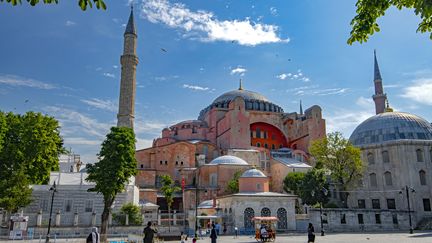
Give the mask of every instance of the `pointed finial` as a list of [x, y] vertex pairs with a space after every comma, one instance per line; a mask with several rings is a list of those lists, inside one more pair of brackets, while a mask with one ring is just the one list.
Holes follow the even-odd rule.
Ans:
[[243, 90], [242, 79], [240, 79], [239, 84], [239, 90]]
[[386, 105], [385, 112], [393, 112], [393, 107], [392, 109], [389, 105], [389, 102], [387, 98], [386, 101]]
[[303, 114], [302, 102], [300, 99], [300, 115], [304, 115]]
[[125, 34], [132, 34], [137, 35], [136, 32], [134, 21], [133, 10], [133, 6], [131, 3], [131, 11], [129, 19], [125, 30]]
[[374, 48], [374, 80], [382, 80], [378, 64], [376, 56], [376, 51]]

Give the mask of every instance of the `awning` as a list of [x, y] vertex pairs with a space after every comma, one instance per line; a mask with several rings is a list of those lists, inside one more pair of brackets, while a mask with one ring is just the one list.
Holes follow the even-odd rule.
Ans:
[[253, 216], [252, 221], [258, 220], [256, 221], [279, 221], [277, 217], [271, 216], [269, 217], [254, 217]]

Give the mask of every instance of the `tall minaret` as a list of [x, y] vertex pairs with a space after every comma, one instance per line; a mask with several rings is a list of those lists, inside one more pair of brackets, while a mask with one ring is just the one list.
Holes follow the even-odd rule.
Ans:
[[385, 102], [387, 98], [386, 94], [383, 91], [382, 79], [381, 76], [376, 56], [376, 52], [374, 49], [374, 79], [375, 93], [372, 97], [375, 103], [376, 114], [379, 114], [385, 112]]
[[124, 35], [124, 45], [123, 54], [120, 59], [121, 65], [121, 82], [120, 86], [119, 109], [117, 116], [118, 121], [117, 126], [120, 127], [126, 127], [133, 128], [134, 122], [134, 111], [136, 88], [136, 67], [138, 63], [138, 58], [136, 55], [136, 42], [137, 36], [135, 27], [134, 22], [133, 11], [133, 7], [131, 7], [131, 11]]

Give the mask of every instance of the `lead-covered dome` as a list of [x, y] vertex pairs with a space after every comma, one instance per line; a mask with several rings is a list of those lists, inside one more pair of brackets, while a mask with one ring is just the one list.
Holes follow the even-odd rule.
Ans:
[[216, 158], [212, 160], [209, 164], [214, 165], [248, 165], [248, 163], [242, 159], [238, 157], [229, 155], [225, 155]]
[[235, 98], [239, 97], [243, 98], [245, 102], [245, 106], [246, 110], [251, 110], [272, 112], [283, 113], [283, 109], [279, 106], [275, 104], [270, 101], [264, 96], [256, 92], [245, 90], [240, 87], [239, 89], [230, 91], [223, 94], [216, 98], [211, 104], [201, 111], [198, 119], [203, 120], [205, 114], [209, 111], [214, 108], [225, 108], [225, 109], [229, 107], [229, 103], [235, 99]]
[[241, 176], [241, 178], [266, 178], [267, 176], [261, 171], [257, 169], [253, 168], [253, 169], [246, 170]]
[[353, 132], [349, 139], [354, 145], [358, 146], [381, 143], [386, 141], [406, 139], [423, 140], [432, 140], [432, 125], [422, 118], [415, 115], [403, 112], [386, 112], [384, 113], [378, 114], [369, 118], [360, 124]]

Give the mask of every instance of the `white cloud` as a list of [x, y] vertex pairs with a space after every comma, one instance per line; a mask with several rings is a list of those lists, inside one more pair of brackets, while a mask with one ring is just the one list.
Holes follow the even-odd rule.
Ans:
[[350, 89], [346, 88], [329, 88], [331, 89], [316, 90], [311, 92], [312, 95], [319, 95], [323, 96], [330, 95], [343, 94], [345, 93]]
[[252, 46], [267, 43], [288, 42], [290, 39], [281, 39], [277, 34], [278, 26], [252, 22], [247, 18], [244, 20], [218, 20], [216, 16], [211, 12], [203, 10], [192, 11], [183, 4], [179, 3], [171, 3], [166, 0], [143, 0], [141, 16], [154, 23], [162, 23], [172, 28], [180, 29], [186, 32], [185, 37], [194, 38], [203, 41], [235, 41], [241, 45]]
[[113, 112], [117, 111], [117, 106], [113, 101], [109, 100], [104, 100], [96, 98], [92, 98], [90, 99], [81, 99], [81, 102], [85, 103], [91, 106], [96, 108]]
[[69, 145], [101, 145], [101, 140], [96, 140], [80, 137], [65, 137], [64, 140], [65, 143]]
[[184, 85], [181, 87], [186, 88], [199, 91], [206, 91], [210, 89], [207, 87], [198, 86], [186, 84], [182, 84]]
[[67, 26], [72, 26], [76, 25], [76, 23], [70, 20], [67, 20], [65, 24]]
[[115, 75], [111, 73], [107, 72], [105, 72], [104, 71], [103, 76], [111, 78], [115, 78]]
[[349, 137], [355, 128], [362, 122], [368, 118], [374, 115], [374, 109], [360, 109], [354, 108], [356, 109], [348, 109], [350, 110], [343, 109], [337, 110], [327, 115], [325, 113], [325, 117], [330, 117], [326, 121], [327, 132], [333, 132], [337, 131], [341, 132], [345, 137]]
[[291, 89], [286, 90], [287, 92], [294, 93], [294, 95], [302, 96], [303, 95], [317, 95], [321, 96], [332, 95], [344, 94], [348, 92], [350, 90], [347, 88], [335, 88], [319, 89], [319, 85], [311, 85], [309, 86], [303, 86]]
[[118, 65], [113, 65], [113, 68], [116, 69], [118, 68]]
[[292, 74], [290, 73], [286, 74], [288, 73], [282, 73], [282, 74], [275, 76], [279, 79], [284, 80]]
[[46, 83], [36, 80], [30, 78], [26, 78], [14, 75], [0, 75], [0, 84], [4, 84], [12, 86], [21, 86], [34, 88], [41, 89], [47, 89], [47, 90], [56, 88], [55, 86], [50, 84]]
[[432, 101], [431, 97], [432, 91], [432, 78], [419, 78], [421, 79], [414, 80], [411, 85], [405, 88], [404, 92], [401, 96], [423, 104], [430, 105], [432, 105]]
[[247, 71], [248, 70], [242, 67], [239, 66], [231, 70], [230, 74], [232, 75], [237, 74], [241, 75], [239, 76], [244, 76], [244, 75]]
[[148, 148], [152, 146], [153, 142], [153, 140], [151, 139], [145, 139], [137, 138], [136, 144], [136, 148], [137, 150], [142, 149]]
[[282, 73], [276, 76], [276, 78], [281, 79], [279, 80], [284, 80], [288, 78], [292, 80], [297, 80], [305, 82], [309, 82], [310, 80], [309, 78], [304, 75], [300, 69], [296, 71], [298, 72], [296, 73]]

